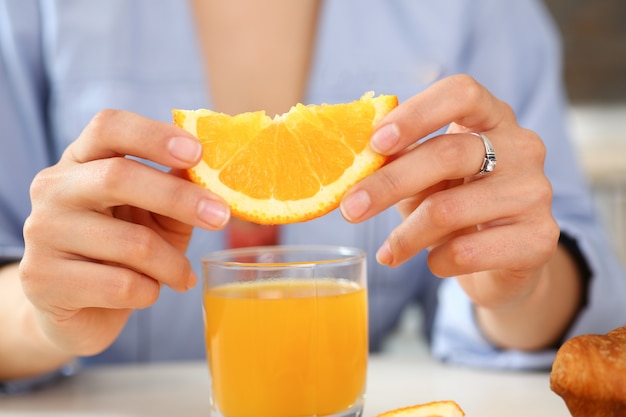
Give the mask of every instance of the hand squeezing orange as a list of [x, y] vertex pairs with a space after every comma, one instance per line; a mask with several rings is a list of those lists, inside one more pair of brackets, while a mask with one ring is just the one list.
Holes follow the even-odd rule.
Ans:
[[397, 97], [388, 95], [374, 97], [373, 93], [367, 93], [352, 103], [312, 105], [297, 104], [287, 113], [270, 118], [263, 111], [244, 113], [232, 116], [207, 110], [173, 110], [174, 123], [199, 138], [204, 148], [203, 157], [200, 163], [188, 171], [189, 178], [220, 196], [228, 203], [234, 216], [261, 224], [283, 224], [309, 220], [323, 215], [336, 208], [343, 194], [354, 184], [380, 167], [387, 159], [369, 148], [369, 139], [377, 122], [398, 104]]

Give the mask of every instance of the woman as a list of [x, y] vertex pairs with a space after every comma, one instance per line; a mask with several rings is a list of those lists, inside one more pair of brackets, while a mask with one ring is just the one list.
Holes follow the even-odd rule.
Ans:
[[[177, 173], [199, 161], [201, 148], [193, 138], [170, 123], [170, 108], [210, 108], [229, 113], [263, 109], [270, 113], [284, 113], [293, 103], [350, 102], [367, 90], [398, 95], [402, 104], [379, 123], [371, 141], [375, 151], [394, 156], [389, 164], [348, 191], [338, 211], [317, 220], [281, 228], [280, 242], [341, 244], [363, 247], [378, 263], [370, 262], [370, 343], [375, 351], [408, 303], [420, 302], [434, 354], [444, 360], [482, 366], [513, 368], [549, 367], [558, 344], [575, 333], [605, 331], [626, 321], [626, 310], [618, 300], [626, 294], [626, 283], [601, 231], [567, 138], [557, 43], [552, 25], [538, 1], [322, 1], [160, 2], [118, 0], [99, 3], [3, 2], [1, 29], [0, 115], [2, 128], [0, 246], [5, 265], [0, 271], [0, 327], [8, 330], [0, 343], [0, 379], [37, 375], [53, 370], [77, 356], [89, 356], [91, 361], [132, 361], [203, 357], [204, 353], [197, 268], [201, 254], [223, 247], [229, 212], [218, 196], [182, 179]], [[487, 151], [491, 142], [498, 164]], [[493, 172], [479, 173], [487, 164]]]

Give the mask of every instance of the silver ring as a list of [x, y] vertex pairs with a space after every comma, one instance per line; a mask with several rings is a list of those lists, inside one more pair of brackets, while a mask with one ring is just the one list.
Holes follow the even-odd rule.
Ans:
[[485, 155], [480, 169], [476, 175], [483, 175], [487, 174], [491, 172], [495, 169], [497, 162], [495, 151], [492, 144], [485, 134], [475, 132], [470, 133], [478, 137], [482, 140], [485, 147]]

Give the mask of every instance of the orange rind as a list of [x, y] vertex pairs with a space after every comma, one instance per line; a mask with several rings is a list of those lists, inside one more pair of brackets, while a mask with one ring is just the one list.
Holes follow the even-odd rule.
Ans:
[[194, 110], [173, 109], [173, 122], [198, 138], [203, 146], [203, 158], [197, 165], [186, 172], [192, 181], [205, 187], [225, 200], [234, 216], [260, 224], [282, 224], [306, 221], [324, 215], [337, 207], [342, 196], [353, 185], [385, 164], [386, 157], [375, 152], [369, 147], [369, 140], [376, 124], [398, 104], [397, 96], [388, 95], [374, 96], [370, 91], [352, 103], [310, 105], [297, 104], [287, 113], [270, 118], [264, 111], [244, 113], [232, 116], [204, 109]]
[[435, 401], [432, 402], [405, 407], [392, 410], [379, 415], [376, 417], [464, 417], [465, 413], [455, 401]]

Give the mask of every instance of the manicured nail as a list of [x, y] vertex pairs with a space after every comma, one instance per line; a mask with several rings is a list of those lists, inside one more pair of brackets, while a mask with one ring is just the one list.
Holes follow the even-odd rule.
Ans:
[[196, 285], [198, 278], [197, 280], [197, 276], [193, 270], [192, 270], [189, 276], [186, 286], [187, 290], [191, 289], [192, 288]]
[[202, 221], [215, 228], [222, 228], [226, 223], [230, 217], [229, 208], [224, 204], [214, 200], [206, 199], [200, 202], [198, 208], [198, 216]]
[[356, 192], [346, 197], [346, 198], [341, 204], [341, 210], [345, 218], [351, 221], [356, 221], [368, 211], [371, 205], [371, 200], [369, 195], [365, 190], [360, 190]]
[[385, 153], [389, 151], [398, 144], [400, 137], [400, 133], [398, 127], [394, 124], [388, 124], [379, 129], [375, 131], [371, 138], [370, 143], [373, 150], [379, 153]]
[[393, 261], [393, 256], [390, 249], [388, 242], [385, 242], [379, 249], [376, 255], [376, 261], [382, 265], [391, 265]]
[[202, 152], [202, 146], [197, 140], [186, 137], [172, 137], [168, 144], [168, 149], [171, 155], [184, 162], [194, 162], [198, 160]]

